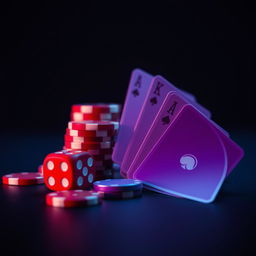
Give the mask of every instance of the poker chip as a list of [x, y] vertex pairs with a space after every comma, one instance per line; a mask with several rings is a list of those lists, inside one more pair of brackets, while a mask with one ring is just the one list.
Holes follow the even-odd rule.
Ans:
[[65, 141], [65, 147], [75, 149], [85, 149], [83, 150], [92, 149], [90, 150], [99, 149], [111, 149], [112, 147], [112, 142], [84, 142], [86, 143], [73, 142]]
[[93, 156], [102, 156], [108, 154], [108, 155], [111, 154], [112, 156], [113, 149], [111, 148], [109, 149], [99, 149], [91, 150], [87, 150], [87, 152]]
[[94, 182], [93, 185], [95, 191], [111, 192], [126, 191], [133, 191], [142, 189], [143, 186], [141, 181], [137, 180], [129, 179], [106, 179], [108, 180], [98, 181]]
[[104, 199], [130, 199], [140, 197], [142, 196], [142, 189], [139, 190], [129, 191], [110, 192], [98, 191], [100, 197]]
[[65, 135], [64, 138], [65, 141], [74, 142], [82, 143], [91, 142], [108, 142], [112, 141], [112, 138], [110, 137], [93, 137], [79, 136], [75, 136]]
[[98, 193], [93, 191], [79, 190], [70, 190], [66, 191], [52, 192], [46, 195], [46, 204], [50, 206], [57, 207], [74, 207], [91, 206], [98, 205], [100, 202], [100, 198]]
[[41, 166], [38, 166], [38, 174], [39, 172], [42, 176], [43, 174], [43, 165], [39, 165]]
[[71, 120], [73, 121], [77, 121], [94, 120], [111, 121], [119, 121], [120, 119], [120, 114], [113, 113], [115, 114], [108, 113], [104, 113], [90, 114], [86, 114], [78, 112], [72, 112], [71, 115]]
[[80, 121], [82, 122], [76, 121], [70, 121], [68, 124], [68, 128], [74, 130], [92, 131], [109, 130], [114, 131], [118, 129], [119, 127], [119, 122], [109, 121]]
[[37, 172], [23, 172], [19, 173], [14, 173], [2, 176], [2, 182], [3, 184], [14, 185], [29, 185], [42, 184], [44, 183], [44, 179], [41, 173]]
[[91, 104], [78, 104], [72, 105], [72, 109], [71, 107], [72, 112], [79, 112], [87, 114], [98, 113], [120, 113], [121, 111], [121, 105], [119, 104], [100, 104], [95, 103]]
[[107, 137], [111, 137], [115, 135], [116, 131], [114, 130], [104, 130], [88, 131], [80, 130], [68, 129], [67, 127], [66, 131], [66, 135], [73, 136], [80, 136], [88, 138], [93, 138], [97, 137], [98, 138]]

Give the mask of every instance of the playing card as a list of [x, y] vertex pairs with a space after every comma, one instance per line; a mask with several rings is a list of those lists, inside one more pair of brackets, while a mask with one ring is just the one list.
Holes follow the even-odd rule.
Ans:
[[160, 76], [155, 76], [153, 79], [144, 102], [142, 108], [135, 125], [133, 134], [130, 138], [130, 141], [127, 147], [121, 166], [121, 174], [125, 177], [128, 169], [142, 142], [148, 131], [166, 96], [170, 92], [177, 92], [185, 97], [188, 102], [192, 104], [200, 110], [204, 114], [210, 118], [210, 112], [199, 104], [194, 101], [192, 96], [186, 92], [185, 93], [174, 86], [169, 82]]
[[[136, 154], [132, 160], [127, 172], [127, 177], [133, 178], [133, 173], [138, 167], [146, 156], [147, 156], [149, 152], [157, 142], [162, 135], [178, 114], [185, 105], [189, 104], [187, 100], [179, 95], [175, 92], [169, 92], [165, 98], [164, 102], [163, 102], [159, 111], [153, 122], [151, 123], [151, 127], [136, 151], [135, 152]], [[133, 146], [132, 142], [130, 145]]]
[[[134, 178], [134, 173], [143, 160], [154, 146], [167, 129], [172, 123], [175, 118], [179, 113], [184, 106], [189, 104], [187, 100], [179, 95], [175, 93], [168, 93], [160, 109], [149, 130], [145, 138], [141, 143], [131, 164], [126, 175], [130, 178]], [[243, 150], [235, 143], [229, 138], [229, 134], [223, 129], [211, 120], [209, 120], [213, 127], [219, 135], [224, 145], [227, 155], [228, 163], [227, 170], [227, 174], [229, 174], [238, 162], [239, 162], [243, 155]], [[172, 115], [169, 115], [171, 109], [172, 111]]]
[[125, 102], [121, 118], [119, 130], [116, 143], [113, 151], [112, 158], [115, 163], [121, 164], [127, 146], [129, 142], [133, 132], [134, 126], [138, 117], [149, 87], [153, 76], [139, 69], [135, 69], [132, 73], [128, 89], [126, 96]]
[[185, 105], [181, 111], [156, 144], [135, 172], [136, 179], [142, 180], [145, 184], [168, 194], [174, 195], [206, 203], [212, 202], [217, 194], [226, 176], [227, 170], [227, 155], [223, 143], [211, 122], [191, 105]]

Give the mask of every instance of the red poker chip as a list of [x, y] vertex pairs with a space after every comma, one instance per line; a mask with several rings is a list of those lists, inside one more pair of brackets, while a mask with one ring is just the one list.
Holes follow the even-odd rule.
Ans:
[[80, 121], [82, 122], [74, 121], [70, 121], [68, 124], [68, 128], [70, 129], [88, 131], [97, 131], [104, 130], [117, 131], [119, 127], [119, 122], [109, 121]]
[[97, 156], [102, 157], [102, 156], [111, 154], [112, 156], [113, 151], [112, 147], [111, 149], [98, 149], [92, 150], [90, 149], [86, 151], [94, 157]]
[[113, 141], [112, 137], [89, 137], [79, 136], [75, 136], [65, 135], [64, 138], [65, 141], [72, 142], [80, 143], [95, 142], [111, 142]]
[[108, 130], [90, 131], [78, 130], [72, 129], [68, 129], [67, 127], [66, 131], [66, 135], [73, 136], [80, 136], [88, 138], [92, 138], [99, 137], [99, 138], [106, 137], [111, 137], [115, 136], [116, 132], [114, 129], [114, 131]]
[[[87, 152], [94, 157], [96, 156], [97, 157], [102, 157], [107, 154], [107, 155], [111, 154], [112, 155], [113, 150], [112, 148], [110, 149], [96, 149], [94, 150], [90, 149], [86, 150], [82, 150], [80, 151], [85, 151]], [[68, 148], [65, 146], [64, 145], [63, 150], [74, 151], [75, 149]]]
[[74, 121], [79, 121], [94, 120], [111, 121], [119, 121], [120, 119], [120, 114], [103, 113], [97, 114], [86, 114], [78, 112], [72, 112], [71, 115], [71, 120]]
[[78, 104], [72, 105], [72, 112], [79, 112], [87, 114], [98, 113], [121, 113], [122, 107], [120, 104], [100, 104], [94, 103], [92, 104]]
[[3, 184], [14, 185], [29, 185], [42, 184], [44, 183], [44, 179], [41, 173], [35, 172], [23, 172], [19, 173], [14, 173], [2, 176], [2, 182]]
[[68, 191], [63, 191], [48, 193], [46, 196], [46, 204], [50, 206], [57, 207], [78, 207], [89, 206], [98, 205], [100, 202], [99, 194], [98, 193], [93, 191], [79, 190], [70, 190]]
[[102, 149], [111, 149], [113, 147], [113, 143], [111, 142], [87, 142], [83, 143], [73, 142], [65, 141], [65, 147], [75, 149], [82, 149], [86, 150], [91, 149], [91, 150]]

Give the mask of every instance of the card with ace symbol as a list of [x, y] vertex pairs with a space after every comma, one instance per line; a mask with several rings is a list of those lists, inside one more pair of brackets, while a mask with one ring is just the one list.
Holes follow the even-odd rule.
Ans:
[[115, 163], [121, 164], [128, 144], [133, 133], [135, 123], [138, 117], [144, 101], [150, 85], [152, 80], [153, 76], [140, 69], [136, 69], [132, 72], [131, 76], [128, 89], [126, 96], [124, 107], [122, 113], [118, 134], [117, 140], [113, 151], [112, 158]]
[[[162, 193], [190, 199], [201, 202], [208, 203], [212, 202], [215, 198], [224, 180], [243, 156], [243, 150], [234, 142], [212, 121], [208, 119], [190, 104], [186, 104], [176, 116], [176, 117], [167, 127], [154, 146], [149, 149], [147, 156], [142, 160], [133, 174], [133, 178], [138, 179], [143, 181], [147, 188]], [[163, 125], [159, 118], [159, 125]]]
[[[130, 137], [130, 141], [126, 149], [120, 169], [122, 177], [126, 177], [126, 174], [142, 142], [145, 137], [161, 106], [167, 94], [171, 92], [175, 92], [182, 96], [189, 103], [196, 107], [200, 111], [208, 118], [211, 118], [211, 113], [206, 109], [194, 100], [193, 96], [188, 94], [187, 92], [182, 91], [176, 87], [164, 78], [160, 76], [155, 76], [152, 80], [151, 85], [150, 85], [142, 107], [135, 124], [133, 133]], [[163, 118], [162, 122], [169, 123], [170, 121], [170, 117], [176, 109], [175, 102], [169, 110], [169, 115]]]
[[[177, 93], [171, 92], [167, 94], [167, 95], [163, 103], [146, 136], [142, 142], [128, 170], [127, 175], [128, 178], [136, 178], [136, 172], [140, 165], [160, 139], [166, 131], [172, 125], [175, 120], [181, 113], [186, 106], [192, 106], [184, 97]], [[227, 175], [229, 175], [233, 169], [243, 156], [243, 152], [241, 148], [233, 141], [229, 138], [229, 134], [225, 130], [219, 126], [214, 122], [201, 113], [201, 114], [205, 119], [215, 130], [222, 142], [224, 146], [227, 158]], [[208, 138], [205, 138], [206, 143]], [[201, 112], [197, 110], [199, 113]], [[184, 124], [185, 126], [185, 119]], [[193, 136], [193, 134], [190, 135]]]
[[[122, 113], [118, 135], [116, 143], [113, 152], [112, 157], [113, 161], [119, 164], [123, 163], [123, 158], [126, 151], [127, 147], [134, 132], [134, 128], [137, 121], [145, 100], [148, 94], [152, 84], [154, 77], [148, 73], [140, 69], [136, 69], [132, 72], [131, 76], [128, 89], [125, 100], [124, 107]], [[155, 97], [151, 97], [151, 104], [154, 105], [159, 106], [160, 101], [158, 96], [161, 85], [155, 89]], [[196, 98], [191, 94], [187, 92], [183, 91], [182, 92], [185, 96], [193, 102]]]

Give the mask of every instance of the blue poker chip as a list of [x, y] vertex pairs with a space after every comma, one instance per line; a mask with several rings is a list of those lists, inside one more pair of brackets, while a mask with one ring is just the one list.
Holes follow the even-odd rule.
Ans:
[[94, 182], [93, 185], [95, 191], [111, 192], [128, 191], [142, 190], [143, 184], [142, 182], [138, 180], [128, 179], [105, 179], [107, 180], [102, 180]]

